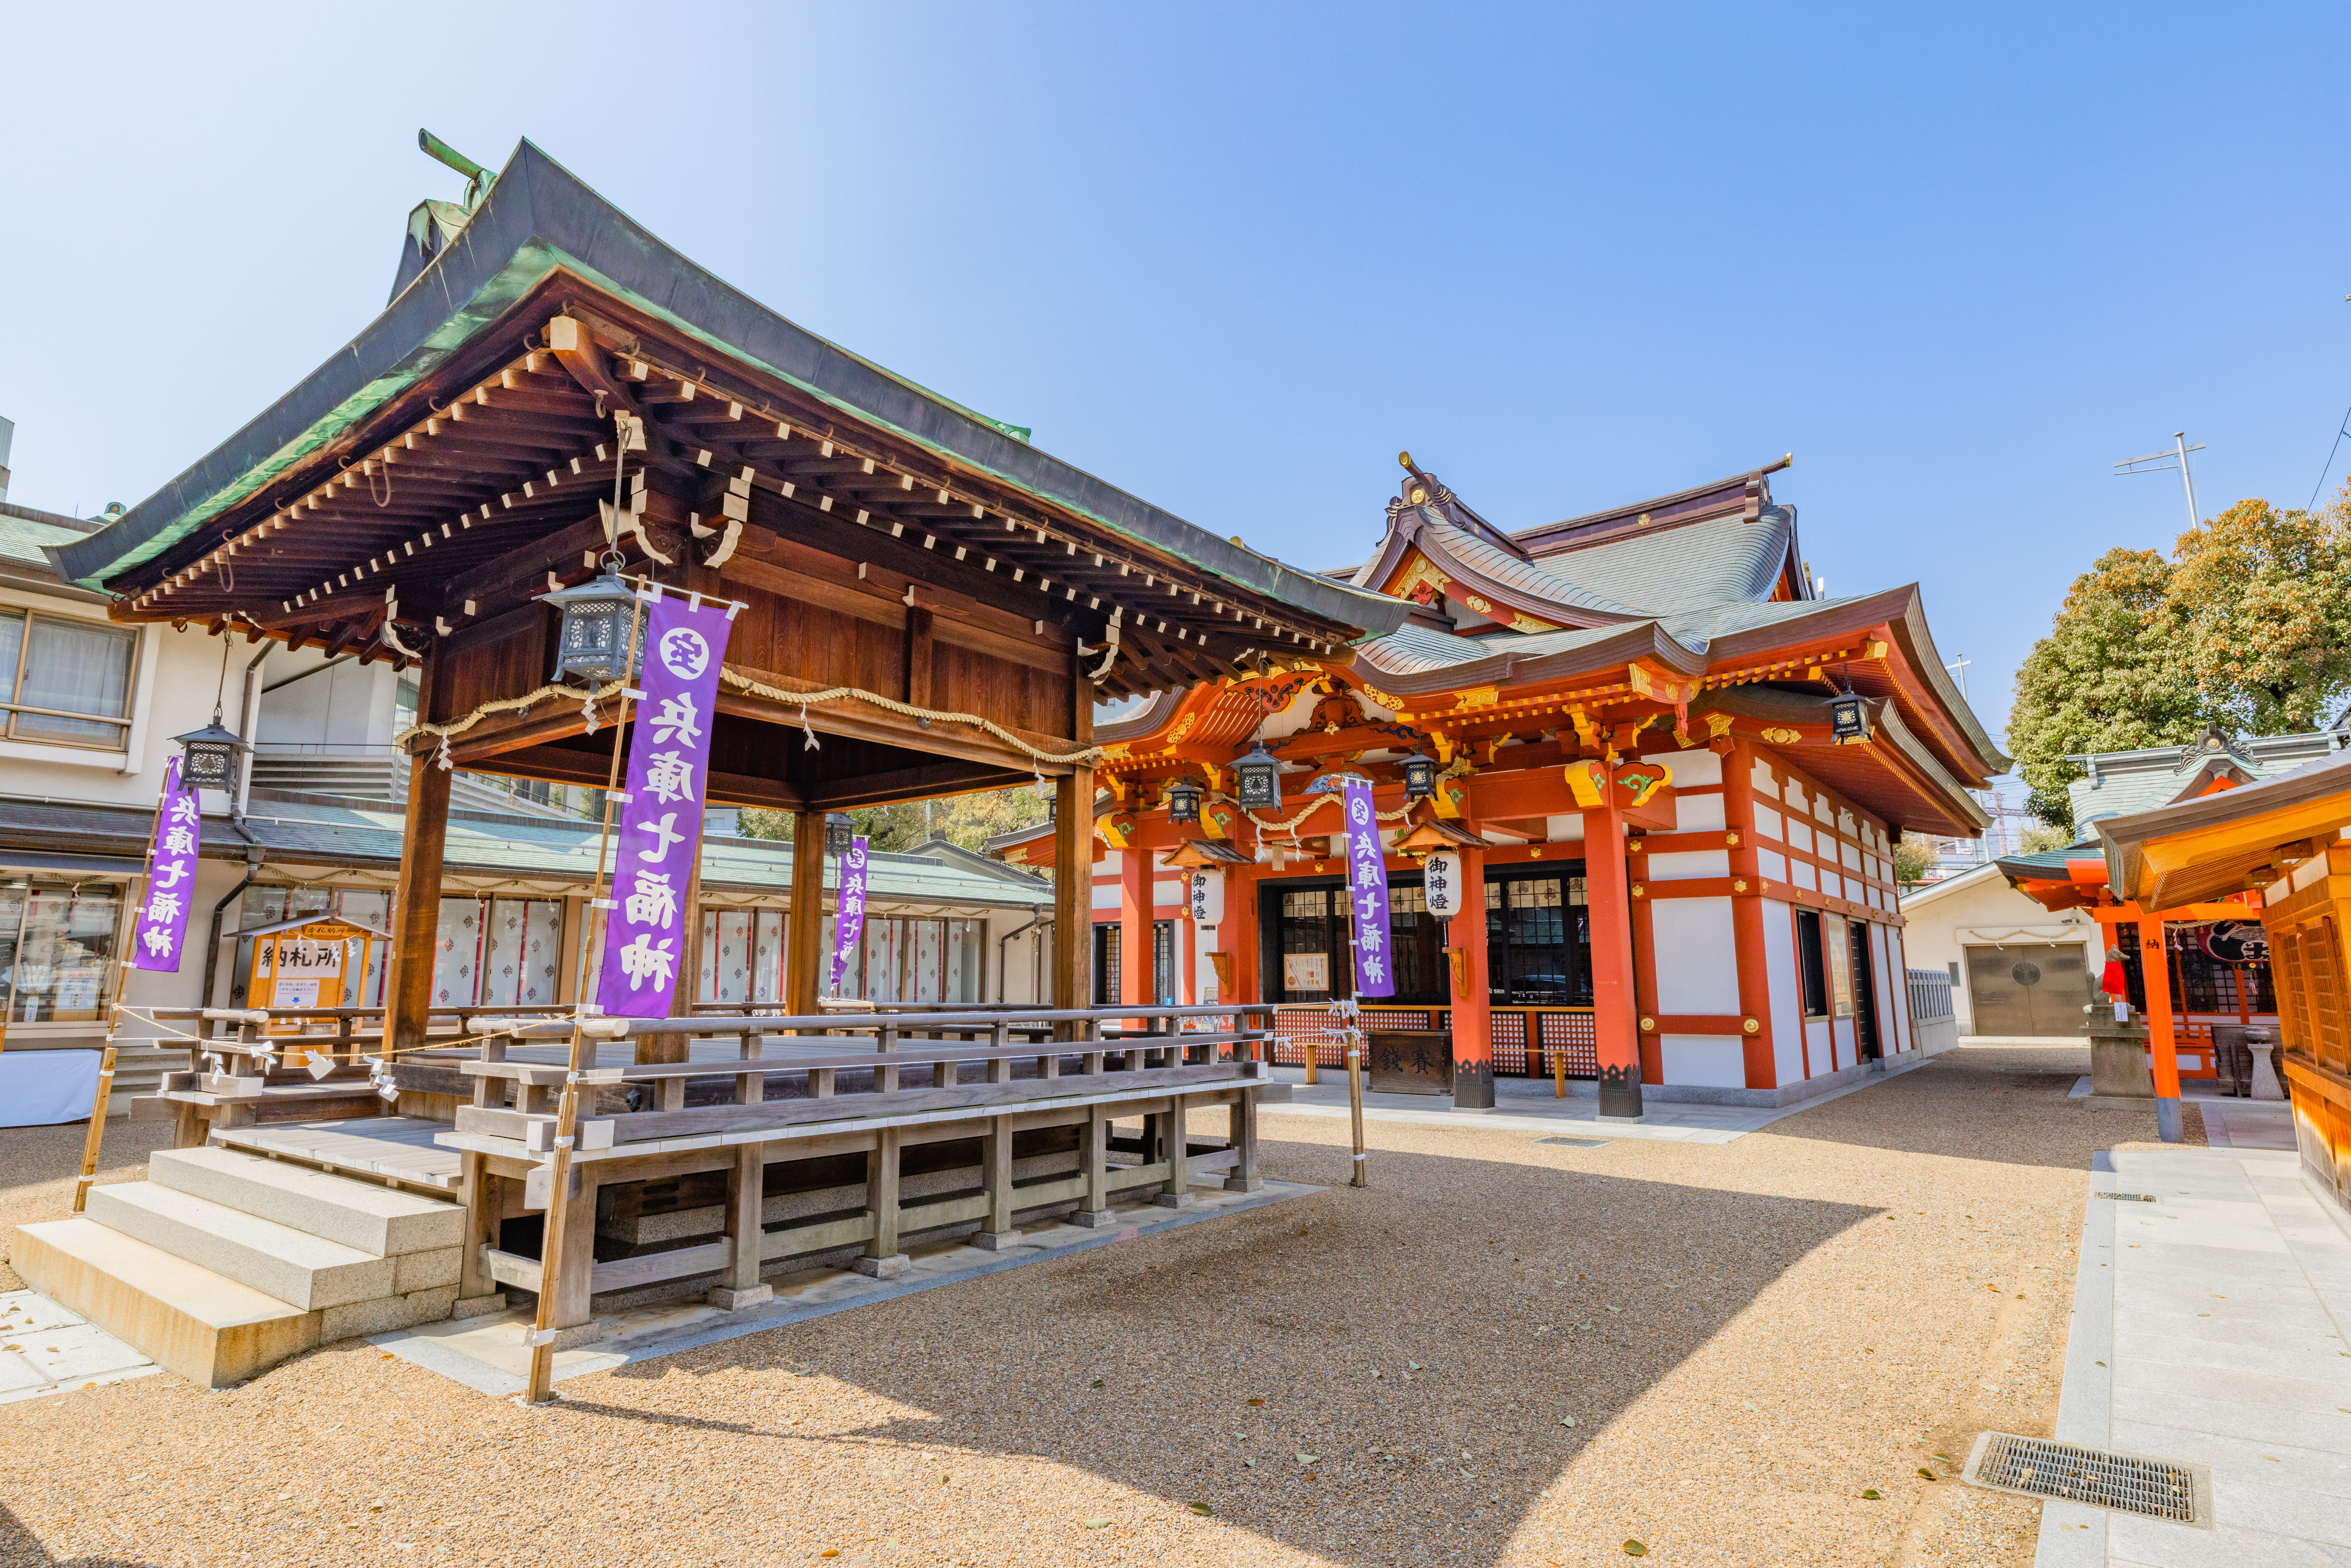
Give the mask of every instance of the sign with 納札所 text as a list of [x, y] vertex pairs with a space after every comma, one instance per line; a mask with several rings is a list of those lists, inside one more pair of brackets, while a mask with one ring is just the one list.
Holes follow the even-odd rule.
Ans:
[[629, 749], [626, 789], [596, 998], [607, 1016], [652, 1018], [670, 1016], [690, 918], [690, 895], [704, 819], [710, 732], [730, 618], [728, 606], [664, 594], [653, 601], [646, 622], [642, 705], [635, 713]]

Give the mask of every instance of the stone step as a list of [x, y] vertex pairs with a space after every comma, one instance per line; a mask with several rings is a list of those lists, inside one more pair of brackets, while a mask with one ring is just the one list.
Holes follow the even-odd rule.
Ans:
[[156, 1151], [149, 1159], [149, 1181], [378, 1257], [459, 1248], [464, 1237], [465, 1211], [455, 1205], [227, 1147], [213, 1146]]
[[32, 1289], [140, 1350], [163, 1367], [203, 1386], [218, 1388], [235, 1383], [320, 1343], [320, 1317], [93, 1220], [81, 1217], [20, 1227], [9, 1260]]
[[328, 1308], [395, 1294], [396, 1259], [378, 1256], [152, 1181], [92, 1187], [86, 1213], [90, 1219], [304, 1310]]

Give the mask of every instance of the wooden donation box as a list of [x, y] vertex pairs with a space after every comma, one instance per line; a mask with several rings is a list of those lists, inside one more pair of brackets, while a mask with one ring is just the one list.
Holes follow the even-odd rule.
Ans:
[[1374, 1092], [1450, 1095], [1453, 1090], [1453, 1062], [1450, 1030], [1378, 1030], [1367, 1032], [1368, 1089]]

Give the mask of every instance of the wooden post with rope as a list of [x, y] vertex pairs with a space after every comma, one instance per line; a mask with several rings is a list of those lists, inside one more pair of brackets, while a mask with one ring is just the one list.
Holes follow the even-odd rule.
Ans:
[[[550, 1401], [558, 1300], [564, 1260], [573, 1150], [577, 1134], [580, 1092], [589, 1039], [586, 992], [589, 976], [584, 965], [579, 982], [583, 996], [575, 999], [566, 1077], [559, 1098], [549, 1171], [550, 1180], [543, 1228], [537, 1309], [530, 1336], [531, 1360], [524, 1404], [532, 1406]], [[622, 779], [630, 707], [643, 628], [648, 610], [642, 599], [632, 601], [626, 657], [615, 712], [612, 751], [609, 768], [596, 875], [591, 886], [586, 951], [599, 960], [611, 891], [607, 882], [611, 847]], [[624, 459], [628, 443], [623, 436], [620, 454]], [[676, 983], [688, 983], [683, 973]]]
[[[117, 1058], [117, 1038], [124, 1010], [120, 998], [120, 977], [119, 973], [117, 997], [110, 1004], [109, 1027], [102, 1051], [88, 1134], [70, 1212], [84, 1213], [89, 1188], [92, 1186], [99, 1163]], [[152, 825], [147, 853], [138, 884], [138, 896], [132, 908], [143, 908], [152, 877], [155, 834]], [[154, 812], [158, 821], [168, 794], [164, 785], [160, 784]], [[130, 958], [114, 959], [121, 973], [131, 968]]]

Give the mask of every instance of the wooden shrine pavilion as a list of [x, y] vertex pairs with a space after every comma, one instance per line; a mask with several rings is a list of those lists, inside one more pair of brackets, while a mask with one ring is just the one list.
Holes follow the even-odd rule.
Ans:
[[[1405, 479], [1369, 560], [1325, 575], [1399, 605], [1405, 622], [1337, 661], [1281, 663], [1162, 690], [1096, 732], [1107, 796], [1094, 817], [1095, 998], [1240, 998], [1284, 1007], [1282, 1061], [1336, 1061], [1336, 1038], [1317, 1018], [1351, 990], [1347, 923], [1332, 917], [1347, 871], [1329, 776], [1347, 769], [1370, 775], [1388, 831], [1393, 997], [1363, 1007], [1373, 1030], [1450, 1032], [1456, 1103], [1490, 1106], [1495, 1074], [1595, 1082], [1603, 1115], [1639, 1115], [1642, 1090], [1665, 1098], [1782, 1104], [1822, 1091], [1913, 1050], [1892, 847], [1904, 833], [1975, 836], [1987, 820], [1970, 793], [2007, 765], [1946, 674], [1916, 586], [1826, 600], [1799, 551], [1794, 507], [1774, 503], [1768, 482], [1786, 463], [1589, 516], [1507, 532], [1405, 455]], [[1421, 863], [1437, 849], [1459, 855], [1467, 914], [1446, 924], [1426, 913]], [[1280, 769], [1280, 807], [1244, 810], [1234, 780], [1255, 740]], [[1030, 864], [1069, 864], [1070, 823], [997, 840], [995, 851]], [[1169, 787], [1190, 779], [1205, 788], [1196, 825], [1171, 821]], [[1186, 900], [1177, 873], [1221, 880], [1221, 898]], [[1407, 762], [1433, 763], [1426, 800], [1407, 786]]]
[[[1056, 1010], [819, 1013], [821, 909], [827, 811], [1015, 784], [1051, 789], [1065, 863], [1088, 855], [1102, 748], [1092, 731], [1097, 702], [1219, 684], [1269, 660], [1286, 671], [1344, 670], [1362, 637], [1394, 632], [1411, 611], [1404, 601], [1284, 565], [1183, 521], [1037, 450], [1024, 431], [952, 402], [794, 325], [688, 262], [526, 142], [458, 204], [420, 207], [386, 310], [298, 386], [110, 528], [53, 552], [66, 578], [110, 596], [113, 615], [399, 662], [419, 683], [377, 1087], [463, 1166], [454, 1178], [359, 1161], [379, 1177], [463, 1201], [465, 1239], [441, 1279], [368, 1317], [324, 1301], [288, 1301], [314, 1338], [542, 1286], [536, 1214], [568, 1200], [556, 1325], [584, 1322], [593, 1299], [660, 1282], [710, 1282], [732, 1304], [758, 1300], [761, 1270], [848, 1246], [873, 1273], [900, 1264], [901, 1238], [948, 1226], [1003, 1244], [1035, 1207], [1106, 1224], [1116, 1191], [1184, 1205], [1195, 1178], [1255, 1186], [1254, 1104], [1270, 1072], [1249, 1030], [1081, 1008], [1090, 891], [1079, 877], [1056, 889]], [[605, 1053], [583, 1098], [571, 1198], [547, 1191], [565, 1068], [566, 1024], [509, 1019], [463, 1061], [434, 1051], [430, 988], [451, 767], [602, 787], [625, 694], [557, 678], [558, 611], [542, 599], [611, 569], [665, 591], [736, 604], [708, 742], [708, 801], [797, 813], [783, 1005], [769, 1016], [695, 1018], [687, 985], [666, 1019], [590, 1019]], [[189, 1144], [251, 1141], [316, 1094], [366, 1092], [366, 1068], [331, 1061], [315, 1088], [248, 1023], [161, 1095]], [[647, 1182], [708, 1186], [723, 1234], [613, 1240], [603, 1220], [634, 1212]], [[112, 1186], [93, 1191], [90, 1218], [188, 1259], [189, 1203]], [[30, 1247], [27, 1276], [92, 1278], [117, 1265], [70, 1258], [63, 1234]], [[1187, 1107], [1226, 1106], [1230, 1141], [1207, 1149], [1186, 1134]], [[1113, 1161], [1118, 1116], [1146, 1118], [1135, 1165]], [[903, 1200], [900, 1179], [926, 1181], [927, 1206]]]

